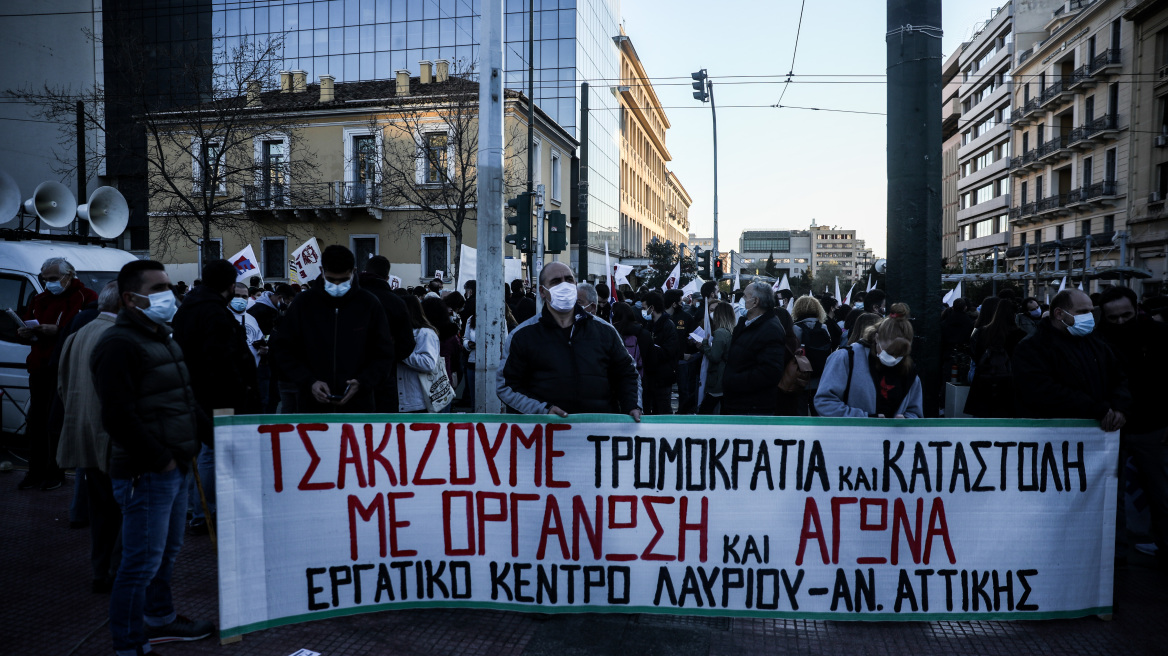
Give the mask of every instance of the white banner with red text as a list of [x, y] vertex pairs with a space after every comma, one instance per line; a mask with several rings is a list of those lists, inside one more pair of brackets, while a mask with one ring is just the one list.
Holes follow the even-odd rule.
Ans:
[[563, 419], [514, 415], [275, 415], [215, 418], [221, 637], [296, 622], [388, 609], [458, 607], [547, 612], [618, 612], [846, 620], [928, 620], [1047, 619], [1111, 613], [1118, 435], [1105, 433], [1093, 422], [1070, 420], [874, 420], [731, 417], [647, 417], [639, 424], [622, 415], [575, 415]]

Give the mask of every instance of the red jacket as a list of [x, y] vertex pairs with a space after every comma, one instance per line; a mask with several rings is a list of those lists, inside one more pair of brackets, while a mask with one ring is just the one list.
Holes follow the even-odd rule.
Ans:
[[[61, 295], [55, 295], [47, 290], [35, 296], [23, 316], [23, 320], [35, 319], [41, 324], [55, 324], [61, 332], [65, 330], [71, 321], [84, 306], [97, 300], [97, 295], [93, 290], [89, 289], [78, 279], [74, 278], [67, 289]], [[36, 341], [31, 342], [31, 351], [26, 361], [29, 372], [45, 367], [49, 362], [57, 341], [57, 336], [38, 335]]]

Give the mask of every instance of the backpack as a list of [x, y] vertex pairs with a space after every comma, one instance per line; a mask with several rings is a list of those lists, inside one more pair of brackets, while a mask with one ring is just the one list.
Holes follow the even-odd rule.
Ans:
[[638, 339], [637, 335], [631, 335], [623, 337], [623, 342], [630, 356], [634, 361], [637, 373], [639, 378], [643, 378], [643, 361]]
[[806, 325], [806, 319], [795, 325], [796, 334], [799, 339], [804, 352], [812, 367], [813, 375], [818, 376], [822, 374], [826, 361], [832, 350], [831, 336], [826, 327], [816, 319], [811, 326]]
[[812, 366], [805, 355], [803, 349], [793, 352], [788, 347], [787, 351], [790, 356], [778, 385], [779, 389], [783, 392], [790, 393], [806, 389], [812, 375]]

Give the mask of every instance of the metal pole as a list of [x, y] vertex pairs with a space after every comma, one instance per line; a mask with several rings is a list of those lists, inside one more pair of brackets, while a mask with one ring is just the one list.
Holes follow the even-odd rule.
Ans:
[[[1024, 245], [1024, 272], [1028, 274], [1030, 273], [1030, 263], [1029, 242]], [[1029, 291], [1030, 283], [1029, 279], [1024, 279], [1024, 291], [1023, 295], [1024, 297], [1029, 295]], [[1035, 293], [1037, 293], [1037, 283], [1035, 286]]]
[[588, 277], [588, 187], [589, 143], [589, 84], [585, 82], [580, 85], [581, 100], [580, 113], [580, 148], [578, 194], [578, 204], [580, 225], [577, 230], [578, 244], [578, 265], [577, 276], [581, 281]]
[[[540, 162], [534, 160], [534, 126], [535, 118], [534, 79], [534, 4], [536, 0], [529, 0], [528, 49], [528, 88], [527, 92], [528, 100], [527, 133], [527, 185], [526, 189], [529, 194], [534, 191], [534, 173], [535, 167], [540, 166]], [[531, 283], [536, 295], [537, 309], [539, 304], [538, 281], [535, 261], [536, 257], [534, 252], [528, 255], [528, 266], [531, 277]], [[531, 217], [527, 217], [530, 227], [531, 223]]]
[[79, 204], [87, 202], [85, 154], [86, 156], [84, 113], [84, 105], [83, 101], [78, 100], [76, 104], [77, 155], [77, 196]]
[[[712, 80], [707, 79], [707, 86], [711, 107], [713, 130], [713, 171], [714, 179], [713, 202], [713, 251], [712, 258], [719, 258], [718, 229], [718, 160], [716, 114], [714, 99]], [[712, 261], [710, 266], [713, 267]]]
[[888, 182], [887, 205], [888, 265], [886, 283], [890, 301], [906, 302], [912, 311], [915, 336], [912, 352], [924, 389], [925, 415], [936, 416], [941, 384], [940, 360], [941, 254], [942, 204], [937, 180], [942, 178], [941, 161], [941, 0], [887, 0], [886, 54], [887, 58], [887, 169]]
[[496, 392], [495, 380], [501, 357], [502, 340], [506, 332], [503, 295], [504, 174], [504, 113], [503, 80], [504, 46], [504, 0], [483, 0], [481, 8], [481, 33], [479, 79], [479, 94], [477, 207], [476, 318], [476, 378], [475, 383], [476, 413], [500, 413], [502, 408]]
[[1091, 256], [1092, 236], [1088, 233], [1085, 237], [1085, 248], [1083, 272], [1083, 277], [1084, 287], [1089, 294], [1091, 290], [1091, 282], [1087, 279], [1088, 271], [1091, 267]]
[[998, 272], [998, 262], [999, 250], [997, 246], [995, 246], [993, 252], [993, 273], [996, 275], [992, 281], [992, 294], [996, 297], [998, 291], [997, 287], [998, 283], [996, 276]]
[[967, 274], [968, 258], [968, 249], [963, 249], [962, 254], [962, 271], [963, 275]]
[[533, 286], [536, 290], [536, 315], [542, 314], [542, 299], [536, 286], [544, 264], [544, 247], [545, 213], [544, 202], [545, 186], [541, 184], [536, 187], [536, 194], [533, 200], [536, 210], [535, 224], [536, 228], [533, 237], [533, 254], [534, 258], [532, 267], [533, 277]]

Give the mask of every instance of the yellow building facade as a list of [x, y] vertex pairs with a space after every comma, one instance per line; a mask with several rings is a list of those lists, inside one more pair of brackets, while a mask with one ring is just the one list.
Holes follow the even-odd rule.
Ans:
[[616, 89], [620, 104], [620, 256], [639, 257], [643, 255], [645, 247], [654, 237], [676, 243], [687, 243], [690, 225], [689, 214], [692, 199], [678, 178], [668, 167], [672, 157], [666, 146], [666, 132], [671, 125], [653, 88], [646, 71], [629, 38], [622, 28], [620, 36], [616, 38], [621, 52], [621, 83]]
[[[359, 268], [371, 255], [385, 255], [404, 286], [414, 286], [432, 279], [439, 270], [446, 284], [453, 286], [460, 243], [477, 248], [475, 159], [477, 155], [477, 83], [450, 76], [444, 62], [423, 62], [421, 76], [411, 78], [402, 70], [396, 80], [337, 84], [323, 75], [319, 84], [309, 84], [292, 71], [280, 90], [258, 93], [249, 102], [257, 111], [292, 115], [287, 133], [255, 135], [234, 153], [222, 155], [223, 175], [217, 176], [212, 193], [225, 198], [211, 231], [211, 252], [225, 258], [251, 244], [264, 282], [289, 282], [289, 260], [294, 249], [315, 236], [322, 249], [333, 243], [347, 246], [356, 254]], [[150, 205], [151, 257], [165, 263], [174, 281], [198, 278], [204, 261], [199, 242], [178, 233], [198, 235], [199, 221], [175, 216], [165, 194], [155, 194]], [[537, 169], [534, 182], [545, 186], [545, 210], [570, 215], [571, 165], [577, 142], [537, 107], [535, 124]], [[505, 113], [505, 194], [509, 199], [526, 188], [527, 98], [508, 90]], [[161, 156], [171, 177], [190, 177], [190, 189], [195, 192], [208, 183], [199, 156], [204, 150], [189, 133], [197, 132], [177, 121], [170, 128], [178, 135]], [[561, 253], [545, 255], [544, 261], [570, 262], [570, 246]], [[522, 259], [515, 246], [505, 245], [504, 257]], [[297, 158], [311, 158], [311, 165], [297, 168]]]

